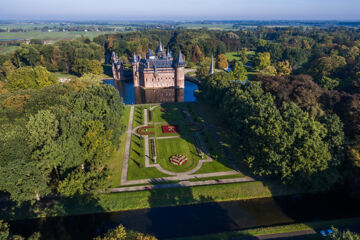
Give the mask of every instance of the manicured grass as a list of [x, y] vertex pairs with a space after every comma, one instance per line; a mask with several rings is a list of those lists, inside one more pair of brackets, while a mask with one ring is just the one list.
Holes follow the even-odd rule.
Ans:
[[215, 137], [210, 131], [211, 130], [206, 130], [208, 131], [205, 131], [200, 134], [202, 137], [206, 146], [210, 153], [210, 155], [213, 159], [215, 161], [204, 163], [202, 167], [197, 173], [198, 174], [203, 173], [218, 172], [225, 171], [229, 171], [233, 170], [231, 165], [229, 161], [226, 157]]
[[144, 124], [144, 111], [145, 107], [143, 106], [136, 106], [134, 109], [134, 115], [132, 127], [133, 129]]
[[191, 182], [195, 182], [209, 180], [213, 180], [228, 179], [237, 178], [246, 177], [242, 174], [238, 174], [234, 175], [229, 175], [214, 177], [198, 178], [188, 180]]
[[[240, 55], [239, 57], [238, 52], [228, 52], [225, 54], [229, 62], [233, 60], [240, 60]], [[253, 51], [248, 51], [247, 54], [247, 58], [250, 58], [254, 56], [255, 54], [255, 52]]]
[[144, 140], [141, 136], [141, 139], [134, 135], [132, 135], [131, 140], [130, 150], [130, 154], [128, 170], [128, 180], [132, 180], [143, 179], [153, 178], [166, 177], [167, 175], [160, 172], [155, 168], [154, 167], [150, 168], [145, 168], [145, 157], [144, 152], [145, 154], [144, 145]]
[[[177, 240], [185, 239], [194, 240], [231, 239], [236, 238], [242, 239], [242, 237], [257, 236], [272, 234], [287, 233], [301, 231], [309, 230], [313, 230], [317, 232], [322, 229], [326, 228], [330, 228], [332, 226], [338, 228], [354, 226], [358, 226], [360, 223], [360, 218], [351, 218], [347, 219], [344, 219], [325, 221], [308, 222], [302, 223], [285, 225], [268, 227], [260, 228], [238, 231], [228, 232], [216, 234], [206, 235], [191, 237], [181, 238], [177, 238]], [[319, 235], [309, 235], [309, 239], [319, 239]], [[305, 236], [304, 239], [308, 239]]]
[[47, 203], [34, 207], [39, 211], [33, 212], [29, 212], [23, 209], [14, 212], [17, 213], [10, 217], [4, 214], [4, 219], [19, 219], [35, 217], [56, 216], [73, 215], [94, 213], [118, 211], [155, 207], [176, 206], [201, 203], [251, 199], [275, 196], [280, 196], [300, 193], [301, 191], [294, 188], [289, 188], [274, 182], [269, 182], [265, 185], [261, 182], [249, 182], [247, 183], [221, 184], [205, 186], [182, 188], [173, 188], [143, 191], [105, 194], [99, 195], [96, 199], [90, 200], [85, 203], [76, 199], [69, 199], [56, 202]]
[[[185, 120], [182, 115], [181, 112], [180, 106], [184, 105], [183, 104], [179, 104], [173, 103], [175, 104], [163, 104], [159, 107], [155, 108], [153, 111], [153, 121], [156, 122], [165, 122], [169, 123], [182, 121]], [[161, 110], [162, 108], [166, 109], [166, 112], [162, 112]]]
[[[196, 167], [198, 162], [201, 158], [197, 153], [196, 148], [190, 136], [185, 138], [160, 139], [156, 139], [157, 157], [157, 162], [165, 169], [174, 172], [185, 172], [190, 170]], [[188, 160], [186, 164], [182, 166], [178, 166], [171, 163], [168, 159], [173, 155], [182, 155], [186, 156]]]
[[123, 122], [124, 126], [125, 126], [124, 131], [120, 138], [120, 145], [118, 150], [114, 151], [114, 152], [110, 159], [109, 158], [108, 166], [111, 172], [109, 178], [109, 184], [111, 188], [115, 188], [120, 186], [121, 177], [122, 171], [122, 167], [124, 154], [126, 139], [126, 132], [128, 125], [129, 118], [130, 112], [130, 107], [126, 105], [123, 118]]

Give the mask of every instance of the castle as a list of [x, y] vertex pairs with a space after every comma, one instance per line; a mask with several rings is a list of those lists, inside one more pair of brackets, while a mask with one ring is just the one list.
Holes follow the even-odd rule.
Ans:
[[[149, 49], [144, 59], [141, 55], [138, 56], [134, 53], [131, 63], [132, 65], [132, 78], [134, 82], [134, 87], [141, 87], [146, 89], [153, 88], [185, 88], [185, 72], [184, 68], [186, 64], [183, 58], [181, 51], [180, 50], [175, 61], [169, 49], [166, 53], [160, 40], [154, 56], [152, 49]], [[115, 80], [125, 80], [129, 78], [124, 70], [124, 67], [121, 61], [113, 51], [111, 59], [113, 74]]]

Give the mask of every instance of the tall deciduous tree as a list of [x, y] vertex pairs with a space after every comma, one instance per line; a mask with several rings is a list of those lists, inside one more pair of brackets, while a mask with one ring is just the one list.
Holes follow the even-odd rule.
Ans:
[[263, 53], [258, 53], [254, 60], [255, 66], [258, 70], [263, 70], [271, 64], [270, 54], [269, 52], [265, 52]]
[[20, 89], [39, 88], [56, 83], [57, 81], [55, 77], [43, 67], [37, 66], [35, 68], [27, 67], [22, 67], [17, 69], [13, 71], [7, 76], [6, 83], [6, 88], [10, 90], [11, 91], [19, 90]]

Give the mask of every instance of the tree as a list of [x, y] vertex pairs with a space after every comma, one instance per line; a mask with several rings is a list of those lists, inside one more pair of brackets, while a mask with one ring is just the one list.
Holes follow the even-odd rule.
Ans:
[[216, 64], [217, 68], [223, 69], [228, 68], [228, 62], [225, 54], [221, 54], [217, 56], [216, 59]]
[[248, 62], [247, 53], [247, 49], [243, 48], [245, 49], [243, 49], [240, 51], [238, 53], [240, 60], [244, 65]]
[[277, 71], [275, 67], [270, 65], [265, 68], [263, 70], [261, 73], [263, 76], [273, 76], [277, 75]]
[[193, 50], [191, 61], [194, 63], [198, 63], [203, 57], [203, 54], [199, 46], [197, 45], [196, 45]]
[[292, 70], [292, 68], [289, 61], [287, 60], [280, 62], [277, 63], [277, 68], [279, 75], [290, 75]]
[[267, 67], [270, 66], [271, 62], [270, 57], [270, 53], [266, 52], [262, 53], [258, 53], [256, 57], [255, 58], [254, 62], [257, 70], [263, 70]]
[[7, 223], [2, 220], [0, 220], [0, 240], [7, 240], [10, 234], [9, 232], [9, 228], [8, 223]]
[[360, 240], [360, 235], [352, 232], [348, 230], [344, 231], [339, 231], [338, 229], [334, 228], [332, 228], [333, 233], [329, 236], [328, 235], [327, 239], [332, 240]]
[[237, 61], [231, 71], [231, 74], [234, 76], [235, 80], [240, 80], [245, 81], [247, 78], [247, 71], [242, 62], [238, 61]]
[[123, 225], [119, 225], [117, 228], [110, 230], [106, 233], [105, 233], [103, 237], [97, 236], [99, 237], [94, 238], [94, 240], [155, 240], [158, 238], [149, 235], [145, 235], [141, 233], [136, 232], [129, 230], [126, 229]]
[[101, 74], [103, 73], [103, 69], [100, 62], [96, 60], [81, 59], [77, 59], [74, 64], [72, 68], [72, 71], [79, 76], [81, 76], [85, 74], [86, 73]]
[[15, 70], [10, 73], [6, 80], [6, 85], [5, 85], [8, 90], [13, 91], [21, 89], [25, 89], [34, 88], [36, 89], [56, 83], [57, 81], [55, 77], [43, 67], [37, 66], [33, 68], [29, 67], [22, 67]]
[[97, 85], [102, 84], [103, 77], [102, 75], [98, 75], [91, 73], [85, 73], [85, 74], [75, 80], [76, 81], [87, 84], [88, 85]]
[[199, 65], [199, 66], [196, 71], [196, 76], [203, 79], [207, 77], [208, 76], [210, 71], [211, 59], [206, 57], [202, 59], [201, 58]]
[[341, 68], [345, 66], [346, 65], [346, 61], [344, 57], [338, 56], [329, 56], [327, 57], [322, 57], [318, 59], [314, 66], [313, 70], [315, 74], [316, 75], [320, 78], [331, 74], [335, 72], [338, 68]]
[[339, 79], [335, 79], [325, 76], [323, 76], [320, 81], [319, 83], [321, 87], [322, 87], [326, 90], [332, 90], [339, 86], [340, 82]]

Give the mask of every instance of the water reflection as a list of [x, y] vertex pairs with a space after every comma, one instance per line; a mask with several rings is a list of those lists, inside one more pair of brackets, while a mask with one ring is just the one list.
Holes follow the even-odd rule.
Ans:
[[125, 104], [136, 104], [153, 103], [176, 102], [195, 102], [196, 98], [194, 95], [194, 91], [198, 89], [198, 86], [194, 83], [189, 81], [185, 81], [185, 89], [166, 88], [162, 89], [144, 89], [140, 87], [134, 87], [133, 82], [125, 81], [104, 80], [104, 84], [109, 84], [115, 87], [119, 91], [120, 95], [123, 99]]

